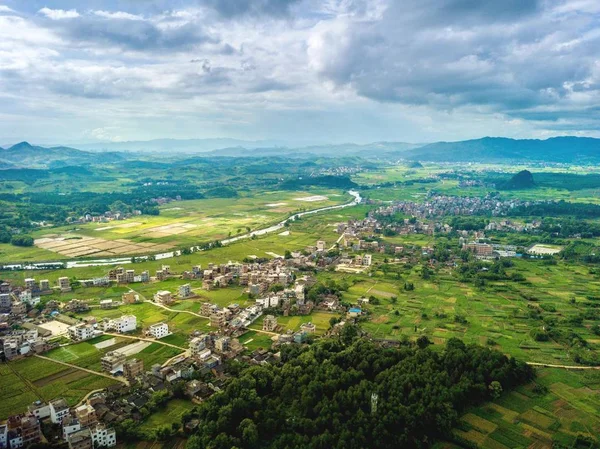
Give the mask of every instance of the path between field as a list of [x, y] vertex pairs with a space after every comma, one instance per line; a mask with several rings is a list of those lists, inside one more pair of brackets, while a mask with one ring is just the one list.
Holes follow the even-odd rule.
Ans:
[[[186, 313], [198, 317], [206, 319], [210, 319], [210, 317], [202, 315], [198, 313], [187, 310], [182, 310], [172, 309], [162, 304], [156, 303], [152, 301], [146, 300], [144, 302], [154, 305], [170, 312], [179, 313]], [[278, 335], [277, 333], [256, 329], [249, 329], [249, 331], [254, 331], [259, 333], [263, 333], [269, 335]]]
[[36, 354], [34, 354], [34, 358], [35, 357], [52, 362], [92, 374], [103, 377], [118, 381], [124, 383], [125, 385], [129, 385], [129, 383], [126, 379], [121, 377], [117, 377], [107, 374], [99, 372], [85, 368], [72, 364], [66, 362], [60, 361]]
[[149, 342], [156, 343], [167, 346], [177, 349], [186, 351], [186, 348], [168, 343], [162, 341], [158, 339], [154, 339], [137, 336], [132, 336], [124, 334], [116, 333], [106, 333], [106, 332], [102, 335], [107, 335], [117, 337], [136, 340]]
[[536, 366], [550, 368], [570, 369], [575, 370], [600, 370], [600, 366], [577, 366], [561, 365], [551, 364], [536, 362], [527, 362], [525, 363], [531, 366]]

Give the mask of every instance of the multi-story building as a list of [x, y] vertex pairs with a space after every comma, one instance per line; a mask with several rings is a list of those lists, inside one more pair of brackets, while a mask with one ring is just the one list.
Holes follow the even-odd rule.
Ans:
[[190, 341], [189, 346], [192, 357], [197, 355], [206, 349], [207, 345], [207, 341], [211, 338], [205, 334], [194, 338]]
[[58, 285], [62, 293], [63, 292], [67, 292], [71, 291], [70, 281], [68, 277], [60, 277], [58, 280]]
[[225, 327], [227, 322], [225, 313], [222, 311], [216, 311], [210, 315], [210, 326], [213, 327], [220, 329]]
[[28, 406], [28, 412], [34, 416], [39, 420], [46, 418], [50, 416], [50, 408], [48, 404], [40, 401], [37, 401], [32, 404]]
[[122, 294], [122, 302], [125, 304], [131, 304], [139, 302], [139, 295], [133, 291], [130, 291]]
[[28, 289], [31, 291], [38, 290], [38, 286], [34, 278], [27, 278], [24, 280], [26, 289]]
[[190, 296], [191, 296], [191, 288], [190, 284], [184, 284], [179, 287], [179, 297], [182, 298], [186, 298]]
[[128, 283], [133, 283], [134, 281], [135, 274], [135, 270], [131, 269], [125, 271], [125, 282]]
[[0, 449], [6, 449], [8, 446], [8, 426], [5, 424], [0, 424]]
[[85, 428], [68, 436], [68, 443], [69, 449], [93, 449], [93, 442], [90, 429], [89, 428]]
[[157, 292], [154, 296], [154, 301], [161, 304], [165, 305], [169, 305], [173, 303], [173, 298], [172, 300], [171, 292], [164, 290], [162, 290]]
[[116, 434], [115, 430], [111, 428], [107, 428], [104, 424], [98, 424], [90, 430], [94, 448], [100, 447], [107, 448], [114, 447], [117, 441], [116, 438]]
[[165, 323], [158, 323], [151, 325], [148, 329], [148, 334], [152, 336], [157, 339], [159, 339], [169, 335], [169, 329], [167, 324]]
[[135, 331], [137, 327], [137, 319], [135, 315], [124, 315], [119, 318], [112, 320], [105, 320], [102, 324], [104, 331], [114, 331], [120, 333], [125, 333]]
[[45, 279], [46, 280], [40, 280], [40, 285], [39, 283], [40, 289], [40, 291], [49, 291], [50, 289], [50, 285], [49, 280]]
[[270, 332], [274, 331], [277, 327], [278, 323], [276, 317], [272, 315], [267, 315], [264, 317], [263, 324], [263, 330], [266, 331]]
[[20, 301], [16, 301], [12, 303], [11, 310], [11, 314], [18, 316], [21, 315], [25, 315], [27, 311], [27, 307], [25, 303]]
[[98, 419], [95, 408], [90, 405], [86, 403], [79, 406], [74, 409], [74, 414], [77, 419], [80, 423], [82, 427], [90, 427], [98, 422]]
[[113, 374], [120, 371], [123, 371], [123, 366], [126, 360], [125, 354], [115, 351], [108, 352], [102, 357], [101, 362], [102, 369], [107, 372]]
[[81, 323], [74, 326], [69, 326], [68, 331], [69, 337], [74, 341], [82, 341], [90, 339], [94, 337], [97, 332], [93, 325], [89, 324]]
[[132, 359], [126, 361], [123, 365], [123, 371], [124, 375], [128, 380], [132, 380], [143, 373], [144, 369], [144, 365], [143, 360], [137, 359]]
[[67, 403], [65, 399], [59, 398], [60, 399], [55, 399], [49, 402], [50, 414], [50, 418], [52, 423], [57, 424], [61, 424], [63, 420], [69, 413], [69, 408]]
[[229, 337], [222, 337], [215, 340], [215, 350], [218, 352], [222, 353], [228, 351], [229, 349], [230, 340]]
[[12, 301], [11, 297], [9, 293], [0, 293], [0, 310], [6, 312], [11, 311]]

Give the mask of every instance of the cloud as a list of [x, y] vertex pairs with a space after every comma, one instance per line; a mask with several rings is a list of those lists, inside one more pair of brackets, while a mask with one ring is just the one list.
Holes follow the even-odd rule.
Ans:
[[206, 0], [205, 4], [211, 7], [219, 13], [222, 17], [233, 18], [243, 16], [284, 16], [288, 14], [293, 5], [299, 3], [299, 0]]
[[11, 12], [15, 12], [12, 9], [7, 6], [3, 5], [0, 5], [0, 13], [7, 12], [7, 13]]
[[74, 9], [68, 10], [56, 9], [52, 9], [45, 7], [37, 11], [40, 13], [49, 18], [53, 20], [72, 19], [80, 16], [78, 12]]
[[573, 19], [560, 15], [545, 3], [535, 1], [457, 0], [392, 1], [379, 19], [367, 20], [342, 16], [315, 26], [306, 47], [311, 68], [323, 79], [340, 88], [349, 88], [361, 96], [382, 103], [396, 103], [447, 109], [470, 107], [483, 108], [482, 112], [499, 112], [512, 116], [521, 116], [523, 111], [545, 105], [556, 105], [566, 112], [581, 107], [581, 98], [577, 101], [576, 96], [599, 101], [598, 85], [589, 81], [598, 63], [599, 34], [594, 21]]
[[168, 50], [179, 51], [194, 48], [197, 44], [210, 43], [218, 43], [218, 39], [208, 35], [200, 23], [191, 21], [165, 24], [160, 21], [145, 20], [142, 16], [127, 14], [122, 12], [108, 13], [104, 11], [95, 11], [90, 14], [81, 15], [72, 20], [56, 22], [53, 27], [60, 35], [76, 43], [81, 42], [95, 44], [102, 47], [115, 47], [138, 51]]

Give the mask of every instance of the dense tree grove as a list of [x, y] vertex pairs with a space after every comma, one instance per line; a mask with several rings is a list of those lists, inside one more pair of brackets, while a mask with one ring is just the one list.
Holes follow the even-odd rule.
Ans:
[[440, 352], [429, 349], [427, 345], [402, 347], [398, 349], [384, 348], [365, 339], [325, 339], [307, 347], [291, 346], [282, 348], [282, 364], [247, 368], [220, 393], [215, 395], [198, 407], [190, 417], [198, 417], [201, 424], [188, 443], [188, 449], [273, 448], [422, 448], [442, 437], [448, 437], [461, 412], [470, 405], [494, 398], [517, 385], [531, 380], [534, 374], [531, 368], [496, 351], [474, 345], [466, 345], [458, 339], [451, 339], [444, 350]]

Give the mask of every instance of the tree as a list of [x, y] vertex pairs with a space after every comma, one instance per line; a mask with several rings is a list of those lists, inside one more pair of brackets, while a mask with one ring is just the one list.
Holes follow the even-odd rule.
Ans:
[[33, 246], [34, 242], [34, 240], [31, 236], [27, 235], [14, 235], [11, 239], [11, 244], [15, 246], [25, 247], [29, 247]]
[[497, 381], [493, 381], [489, 384], [488, 389], [493, 400], [494, 399], [498, 399], [501, 395], [503, 391], [503, 389], [501, 383]]
[[418, 347], [421, 349], [424, 349], [431, 345], [432, 343], [427, 336], [423, 335], [418, 338], [416, 342]]

